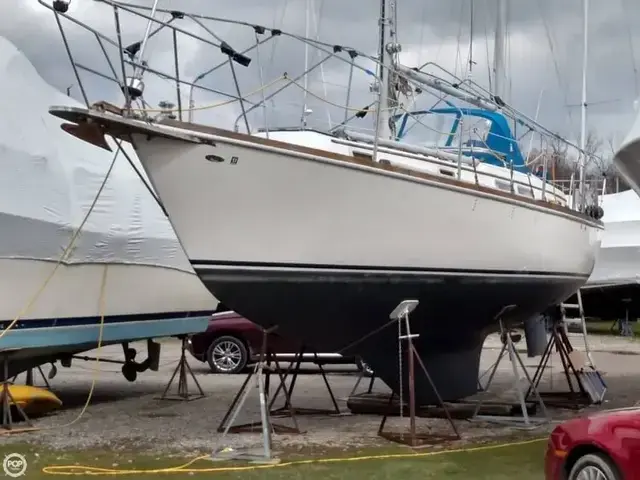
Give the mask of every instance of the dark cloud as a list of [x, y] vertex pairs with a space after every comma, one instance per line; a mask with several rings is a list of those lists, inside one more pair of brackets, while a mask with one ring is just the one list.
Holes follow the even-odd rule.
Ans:
[[[579, 131], [582, 48], [582, 0], [509, 0], [509, 20], [508, 65], [510, 101], [523, 112], [534, 117], [540, 99], [539, 120], [575, 140]], [[640, 32], [629, 27], [629, 22], [640, 15], [640, 3], [629, 0], [611, 0], [607, 2], [590, 1], [590, 39], [588, 87], [590, 101], [589, 126], [605, 138], [617, 133], [619, 141], [629, 127], [633, 113], [632, 104], [638, 93], [632, 51], [640, 48]], [[398, 0], [399, 39], [403, 46], [402, 61], [412, 66], [432, 60], [461, 75], [466, 74], [471, 18], [470, 0]], [[0, 23], [0, 32], [24, 51], [45, 79], [61, 90], [76, 83], [52, 14], [35, 0], [17, 0], [4, 7]], [[377, 1], [313, 0], [314, 14], [309, 16], [312, 34], [327, 42], [350, 46], [371, 54], [375, 53], [379, 10]], [[162, 8], [173, 8], [279, 28], [298, 34], [305, 34], [307, 0], [160, 0]], [[267, 82], [286, 72], [292, 76], [303, 72], [305, 49], [300, 42], [281, 38], [264, 46], [251, 54], [253, 61], [249, 68], [236, 67], [242, 92], [253, 91], [260, 85], [260, 76]], [[496, 0], [473, 0], [474, 60], [473, 78], [488, 87], [488, 73], [492, 58]], [[319, 96], [339, 105], [345, 101], [348, 67], [333, 58], [308, 78], [309, 88]], [[217, 50], [186, 39], [180, 43], [181, 77], [191, 79], [225, 58]], [[82, 63], [105, 73], [109, 71], [93, 36], [65, 22], [74, 55]], [[277, 124], [297, 124], [302, 114], [303, 93], [293, 85], [278, 97], [278, 109], [268, 109], [269, 121]], [[112, 9], [89, 0], [73, 0], [72, 9], [75, 15], [112, 36], [114, 23]], [[154, 38], [147, 51], [151, 68], [170, 70], [173, 55], [171, 35], [166, 31]], [[252, 44], [253, 31], [235, 26], [207, 23], [219, 36], [239, 50]], [[312, 110], [309, 121], [326, 127], [329, 113], [333, 124], [343, 119], [344, 111], [307, 95], [307, 103]], [[233, 104], [215, 109], [194, 112], [198, 121], [211, 121], [228, 125], [239, 114], [239, 105]], [[117, 85], [82, 74], [91, 97], [119, 101]], [[163, 99], [175, 98], [175, 89], [171, 82], [147, 77], [147, 99], [152, 105]], [[357, 70], [350, 104], [361, 106], [374, 100], [368, 89], [371, 77]], [[207, 87], [228, 92], [235, 91], [229, 69], [226, 65], [201, 83]], [[146, 22], [123, 15], [123, 40], [125, 44], [138, 40], [144, 32]], [[204, 91], [196, 91], [194, 97], [198, 105], [220, 102], [223, 97]], [[200, 26], [183, 21], [184, 28], [196, 34], [206, 35]], [[321, 52], [309, 51], [309, 64], [321, 58]], [[259, 108], [251, 118], [255, 122], [261, 120], [264, 110]], [[188, 102], [188, 86], [180, 91], [183, 104]], [[362, 66], [373, 69], [373, 63], [362, 60]], [[151, 0], [138, 0], [138, 4], [151, 5]], [[81, 98], [76, 85], [72, 95]], [[640, 52], [636, 51], [636, 63], [640, 61]], [[117, 56], [112, 54], [112, 59], [117, 67]]]

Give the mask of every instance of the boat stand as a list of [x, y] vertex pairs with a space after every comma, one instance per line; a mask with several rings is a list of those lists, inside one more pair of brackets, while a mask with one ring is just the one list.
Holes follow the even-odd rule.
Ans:
[[[357, 389], [362, 381], [366, 376], [366, 372], [364, 371], [359, 372], [357, 380], [353, 388], [347, 398], [351, 398], [355, 395], [361, 395], [356, 393]], [[363, 394], [371, 394], [374, 384], [376, 377], [375, 373], [370, 377], [368, 386], [366, 392]]]
[[10, 355], [5, 353], [2, 357], [3, 378], [0, 396], [0, 409], [2, 418], [2, 422], [1, 426], [6, 430], [12, 430], [14, 421], [12, 409], [13, 407], [16, 411], [29, 426], [33, 428], [33, 424], [22, 408], [15, 400], [10, 390], [12, 383], [8, 376], [9, 369]]
[[[511, 331], [504, 324], [503, 316], [516, 306], [510, 305], [503, 308], [496, 318], [499, 323], [502, 346], [496, 361], [492, 366], [489, 378], [483, 389], [484, 393], [489, 393], [491, 385], [501, 361], [508, 354], [514, 378], [513, 388], [516, 390], [520, 408], [521, 416], [514, 416], [480, 415], [479, 412], [484, 402], [482, 398], [477, 401], [471, 420], [497, 423], [518, 428], [531, 429], [549, 422], [546, 407], [522, 360], [515, 346], [515, 340]], [[529, 386], [529, 391], [534, 394], [544, 418], [531, 418], [530, 413], [535, 414], [535, 403], [528, 405], [525, 399], [529, 396], [524, 394], [521, 384], [522, 379], [518, 371], [520, 367]], [[517, 410], [517, 406], [511, 409], [512, 415]]]
[[[192, 370], [189, 364], [186, 356], [187, 344], [188, 339], [186, 335], [181, 335], [178, 337], [181, 341], [181, 352], [180, 359], [162, 395], [158, 400], [169, 400], [190, 401], [200, 399], [206, 396], [202, 388]], [[189, 392], [188, 379], [187, 373], [191, 377], [197, 388], [198, 392], [193, 394]], [[168, 394], [172, 384], [176, 376], [178, 376], [178, 386], [176, 394]]]
[[540, 392], [541, 396], [545, 398], [546, 403], [555, 407], [579, 410], [591, 405], [601, 403], [606, 392], [606, 386], [598, 371], [592, 367], [585, 365], [584, 359], [580, 352], [574, 350], [568, 337], [563, 322], [553, 319], [550, 337], [540, 362], [533, 377], [532, 385], [525, 398], [530, 398], [533, 388], [537, 389], [552, 356], [555, 350], [559, 355], [569, 391], [560, 392], [556, 391]]
[[[261, 427], [264, 435], [268, 440], [268, 449], [265, 442], [265, 452], [271, 448], [271, 432], [278, 433], [298, 434], [303, 433], [299, 427], [294, 410], [291, 406], [291, 400], [277, 357], [271, 354], [268, 345], [268, 336], [277, 329], [277, 325], [263, 331], [262, 345], [259, 359], [254, 368], [247, 376], [216, 431], [223, 433], [223, 438], [229, 433], [254, 433], [257, 427]], [[285, 405], [293, 422], [293, 427], [274, 423], [270, 421], [269, 400], [270, 376], [271, 370], [275, 370], [279, 378], [285, 397]], [[261, 421], [237, 425], [233, 425], [239, 413], [247, 399], [252, 388], [258, 387], [259, 393], [261, 416]], [[272, 359], [275, 367], [272, 367]]]
[[[320, 370], [321, 375], [330, 397], [334, 409], [309, 408], [297, 407], [291, 405], [291, 401], [305, 351], [307, 350], [307, 346], [302, 346], [300, 350], [296, 355], [285, 372], [282, 382], [279, 384], [269, 404], [269, 409], [272, 416], [288, 416], [292, 411], [297, 415], [341, 415], [341, 412], [323, 367], [319, 360], [317, 352], [313, 350], [314, 359]], [[291, 373], [292, 377], [283, 406], [273, 410], [273, 406], [281, 391], [287, 390], [286, 380]]]
[[[633, 329], [629, 320], [629, 310], [627, 307], [625, 310], [625, 317], [616, 319], [612, 324], [609, 331], [613, 334], [616, 329], [619, 335], [622, 336], [634, 337], [635, 333]], [[631, 299], [623, 299], [623, 303], [628, 303]]]
[[[399, 373], [400, 386], [399, 391], [400, 420], [403, 421], [403, 411], [405, 406], [403, 400], [403, 387], [402, 382], [404, 371], [402, 363], [403, 352], [402, 343], [407, 342], [406, 357], [408, 370], [409, 410], [409, 430], [403, 432], [385, 431], [385, 426], [395, 394], [391, 394], [386, 412], [383, 417], [378, 430], [378, 435], [386, 439], [397, 443], [401, 443], [411, 447], [417, 447], [436, 444], [448, 441], [458, 440], [461, 438], [447, 407], [444, 403], [413, 343], [413, 339], [420, 335], [411, 333], [409, 318], [410, 313], [416, 308], [419, 302], [418, 300], [404, 300], [390, 313], [390, 318], [396, 320], [398, 325]], [[436, 435], [429, 433], [418, 432], [416, 426], [415, 383], [415, 360], [417, 360], [437, 398], [455, 435]]]
[[[268, 379], [263, 375], [264, 369], [270, 369], [270, 363], [267, 359], [269, 355], [268, 344], [268, 335], [277, 329], [277, 325], [269, 329], [263, 330], [263, 337], [259, 361], [248, 375], [242, 386], [224, 417], [218, 428], [218, 432], [223, 432], [218, 442], [218, 447], [223, 443], [228, 433], [237, 433], [247, 431], [253, 431], [256, 426], [261, 426], [263, 441], [263, 449], [261, 454], [253, 449], [237, 449], [227, 446], [220, 448], [215, 448], [210, 458], [213, 461], [247, 461], [251, 463], [268, 464], [276, 464], [281, 461], [273, 455], [272, 444], [272, 434], [278, 426], [270, 421], [270, 413], [267, 407], [268, 395]], [[258, 386], [260, 406], [261, 421], [242, 425], [232, 426], [244, 404], [252, 388]], [[295, 425], [295, 431], [289, 427], [284, 427], [284, 433], [300, 433], [294, 416], [292, 417]], [[282, 432], [282, 425], [277, 429]], [[285, 387], [285, 396], [287, 392]]]
[[[33, 373], [34, 367], [26, 371], [25, 385], [30, 386], [35, 386], [34, 375], [34, 371]], [[39, 372], [41, 378], [44, 382], [44, 388], [51, 390], [51, 387], [47, 377], [44, 373], [40, 365], [39, 365], [34, 368]], [[14, 384], [17, 378], [18, 378], [19, 374], [15, 375], [11, 381]], [[51, 375], [50, 373], [50, 378], [52, 378]]]

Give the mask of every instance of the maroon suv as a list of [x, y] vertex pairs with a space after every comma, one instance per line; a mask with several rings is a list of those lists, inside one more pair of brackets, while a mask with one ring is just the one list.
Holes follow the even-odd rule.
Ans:
[[[241, 372], [248, 364], [258, 360], [262, 343], [264, 329], [233, 311], [223, 311], [212, 314], [206, 331], [192, 335], [189, 341], [189, 350], [193, 357], [202, 362], [208, 362], [212, 372], [232, 374]], [[300, 350], [301, 346], [295, 342], [278, 335], [277, 331], [269, 334], [269, 347], [277, 356], [278, 360], [291, 361]], [[358, 358], [350, 356], [343, 356], [337, 353], [318, 353], [316, 358], [313, 352], [304, 352], [303, 357], [304, 362], [343, 364], [354, 364], [367, 373], [371, 374], [369, 368]]]

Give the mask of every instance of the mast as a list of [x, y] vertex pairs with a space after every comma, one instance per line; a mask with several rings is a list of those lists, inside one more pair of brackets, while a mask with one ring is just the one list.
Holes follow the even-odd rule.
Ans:
[[499, 105], [504, 102], [506, 78], [505, 69], [505, 48], [506, 24], [508, 19], [507, 10], [507, 0], [497, 0], [497, 15], [495, 35], [494, 56], [494, 89], [493, 93], [496, 101]]
[[473, 0], [469, 0], [470, 8], [470, 36], [469, 45], [468, 66], [469, 70], [468, 71], [468, 79], [471, 79], [473, 74], [473, 67], [474, 63], [473, 58], [473, 52], [474, 30], [474, 15]]
[[580, 147], [582, 151], [579, 156], [580, 160], [579, 165], [579, 187], [580, 207], [581, 211], [584, 207], [585, 189], [585, 179], [584, 179], [586, 163], [586, 154], [585, 150], [586, 146], [587, 95], [587, 77], [588, 55], [588, 26], [589, 0], [583, 0], [583, 54], [582, 77], [581, 117]]
[[[307, 125], [308, 105], [307, 107], [308, 77], [308, 73], [304, 75], [303, 82], [303, 86], [304, 90], [303, 95], [303, 105], [301, 119], [302, 128], [305, 129]], [[309, 39], [310, 35], [310, 0], [306, 0], [305, 34], [305, 38]], [[304, 49], [304, 63], [305, 73], [308, 69], [309, 57], [309, 46], [307, 42], [305, 42]]]
[[390, 118], [389, 109], [391, 105], [390, 86], [391, 69], [394, 65], [394, 54], [397, 48], [395, 40], [395, 26], [393, 22], [395, 6], [395, 0], [381, 0], [380, 5], [379, 53], [380, 63], [380, 79], [378, 105], [376, 117], [376, 137], [383, 139], [387, 139], [391, 138], [391, 131], [389, 123]]

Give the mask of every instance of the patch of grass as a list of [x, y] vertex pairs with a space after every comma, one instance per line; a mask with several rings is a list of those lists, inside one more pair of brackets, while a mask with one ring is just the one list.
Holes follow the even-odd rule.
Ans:
[[[309, 480], [346, 479], [353, 480], [402, 478], [408, 480], [445, 478], [455, 480], [478, 479], [504, 480], [516, 478], [520, 480], [540, 479], [543, 471], [543, 458], [545, 443], [541, 441], [522, 445], [511, 445], [499, 448], [446, 453], [431, 456], [351, 461], [344, 457], [344, 461], [332, 463], [315, 463], [248, 470], [193, 473], [182, 472], [172, 473], [141, 473], [133, 475], [121, 475], [125, 477], [146, 480], [161, 478], [179, 478], [208, 479], [213, 478], [227, 480], [239, 478], [261, 480], [292, 479]], [[54, 475], [42, 472], [43, 467], [54, 465], [77, 465], [99, 467], [111, 469], [128, 469], [145, 470], [175, 467], [191, 460], [184, 458], [170, 458], [128, 451], [120, 452], [93, 450], [66, 452], [46, 451], [40, 447], [31, 445], [2, 445], [0, 449], [0, 457], [14, 451], [25, 455], [28, 463], [26, 478], [33, 480], [53, 479]], [[191, 465], [193, 469], [220, 469], [232, 465], [225, 462], [213, 462], [202, 460]], [[358, 456], [388, 454], [390, 449], [369, 449], [358, 452]], [[97, 478], [84, 474], [75, 478]], [[104, 475], [111, 479], [115, 475]], [[321, 455], [320, 460], [329, 458]], [[247, 463], [237, 466], [246, 467]]]
[[[612, 331], [611, 328], [614, 322], [613, 320], [609, 321], [595, 320], [587, 320], [587, 329], [588, 333], [603, 335], [608, 335], [619, 336], [619, 332], [617, 326]], [[630, 319], [630, 325], [635, 335], [640, 337], [640, 323]]]

